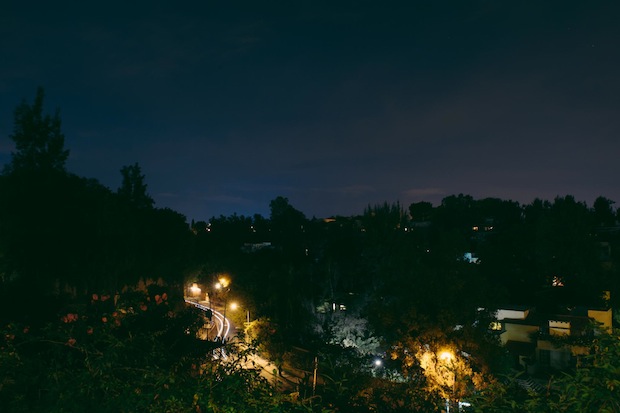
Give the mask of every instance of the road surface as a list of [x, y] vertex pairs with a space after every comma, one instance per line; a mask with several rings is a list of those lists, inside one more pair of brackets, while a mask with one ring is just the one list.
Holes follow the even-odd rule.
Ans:
[[[260, 376], [273, 383], [280, 389], [295, 390], [303, 375], [303, 372], [297, 372], [292, 369], [287, 369], [278, 374], [278, 370], [276, 365], [256, 354], [252, 354], [244, 364], [245, 368], [260, 368]], [[212, 337], [219, 337], [228, 341], [236, 337], [236, 330], [231, 323], [229, 319], [224, 317], [222, 313], [210, 306], [208, 302], [197, 302], [185, 298], [186, 303], [190, 304], [204, 311], [211, 311], [213, 315], [212, 319], [213, 323], [205, 338]], [[224, 359], [228, 357], [224, 351], [221, 355]]]

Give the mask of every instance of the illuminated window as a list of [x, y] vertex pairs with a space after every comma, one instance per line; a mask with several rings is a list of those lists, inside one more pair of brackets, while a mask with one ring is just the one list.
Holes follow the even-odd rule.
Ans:
[[490, 329], [496, 331], [501, 331], [502, 329], [502, 323], [498, 321], [493, 321], [495, 322], [491, 322], [489, 326]]

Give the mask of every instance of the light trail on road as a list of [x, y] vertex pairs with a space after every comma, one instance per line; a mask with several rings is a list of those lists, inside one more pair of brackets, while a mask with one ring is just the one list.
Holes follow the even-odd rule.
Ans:
[[216, 310], [199, 303], [185, 299], [185, 302], [190, 304], [200, 309], [205, 312], [210, 311], [212, 312], [212, 317], [217, 320], [218, 328], [217, 337], [221, 337], [222, 341], [229, 336], [231, 325], [229, 320], [223, 316], [223, 314]]
[[[244, 368], [249, 368], [254, 369], [258, 366], [261, 376], [268, 380], [275, 380], [282, 386], [294, 388], [292, 382], [277, 374], [277, 367], [267, 360], [261, 357], [256, 354], [252, 354], [246, 361], [244, 364]], [[223, 316], [223, 314], [216, 310], [194, 301], [185, 299], [185, 302], [194, 306], [203, 311], [211, 311], [214, 319], [217, 320], [218, 328], [218, 337], [227, 338], [230, 332], [231, 325], [229, 320]], [[227, 355], [224, 347], [220, 347], [222, 359], [227, 359]], [[218, 357], [217, 353], [214, 353], [214, 357]]]

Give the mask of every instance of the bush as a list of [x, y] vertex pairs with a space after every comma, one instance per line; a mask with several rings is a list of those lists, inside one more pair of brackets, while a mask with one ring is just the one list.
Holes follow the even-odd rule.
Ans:
[[257, 370], [245, 368], [242, 362], [249, 354], [231, 345], [226, 348], [227, 358], [213, 357], [219, 344], [198, 339], [196, 334], [204, 322], [202, 313], [191, 307], [174, 311], [165, 291], [147, 294], [138, 292], [118, 296], [91, 294], [87, 304], [72, 306], [58, 315], [55, 321], [36, 327], [14, 322], [2, 327], [0, 339], [0, 411], [7, 412], [213, 412], [312, 411], [312, 406], [306, 406], [274, 391], [266, 380], [260, 377]]

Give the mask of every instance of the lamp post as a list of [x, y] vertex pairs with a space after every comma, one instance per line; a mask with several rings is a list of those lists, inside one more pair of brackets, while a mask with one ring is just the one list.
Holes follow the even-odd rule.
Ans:
[[[454, 406], [456, 410], [459, 406], [455, 403], [456, 391], [456, 369], [454, 364], [456, 357], [451, 351], [445, 350], [438, 355], [444, 367], [452, 375], [448, 376], [447, 383], [451, 388], [451, 395], [446, 394], [446, 412], [450, 413], [450, 408], [451, 402]], [[450, 380], [453, 384], [450, 386]]]
[[228, 278], [224, 277], [220, 277], [215, 285], [215, 289], [222, 290], [224, 295], [224, 307], [223, 316], [225, 320], [226, 318], [227, 302], [228, 294], [227, 294], [230, 290], [231, 289], [227, 287], [230, 285], [230, 281]]
[[198, 301], [202, 290], [201, 289], [197, 284], [198, 283], [192, 283], [192, 284], [189, 288], [190, 295], [196, 299]]
[[[249, 325], [250, 319], [250, 311], [247, 307], [245, 310], [246, 327], [248, 323]], [[235, 311], [240, 307], [242, 307], [236, 302], [232, 302], [229, 307], [231, 308], [229, 309]]]

